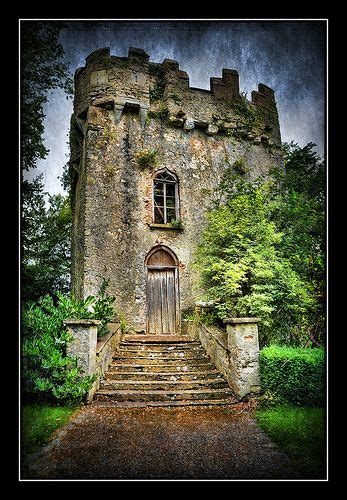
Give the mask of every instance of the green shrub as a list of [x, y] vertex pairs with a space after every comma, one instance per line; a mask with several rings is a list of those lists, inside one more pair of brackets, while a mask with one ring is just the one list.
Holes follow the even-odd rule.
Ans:
[[183, 223], [181, 219], [179, 218], [177, 219], [171, 219], [170, 223], [172, 227], [182, 229], [183, 227]]
[[274, 345], [263, 348], [260, 352], [260, 368], [261, 384], [262, 390], [265, 394], [269, 394], [275, 402], [287, 403], [297, 406], [321, 406], [325, 404], [325, 353], [323, 348], [302, 348], [282, 347]]
[[108, 284], [104, 282], [97, 297], [91, 296], [81, 302], [57, 293], [56, 303], [49, 294], [42, 298], [36, 303], [30, 302], [24, 305], [22, 313], [22, 330], [23, 334], [22, 351], [22, 368], [23, 394], [25, 399], [32, 400], [42, 399], [67, 404], [77, 404], [83, 401], [85, 396], [95, 380], [95, 376], [83, 376], [76, 360], [66, 355], [66, 345], [71, 339], [63, 322], [66, 319], [86, 319], [91, 318], [100, 320], [99, 331], [99, 336], [107, 333], [107, 324], [114, 313], [112, 305], [114, 298], [106, 296], [105, 289]]
[[22, 348], [23, 390], [25, 399], [34, 400], [41, 399], [49, 401], [58, 401], [62, 403], [80, 403], [95, 379], [82, 376], [77, 365], [77, 360], [66, 356], [66, 345], [71, 339], [62, 321], [67, 318], [78, 318], [89, 317], [86, 308], [86, 302], [77, 302], [58, 294], [58, 304], [54, 305], [53, 298], [47, 295], [35, 303], [25, 305], [22, 314], [23, 337]]
[[157, 151], [155, 150], [145, 150], [141, 151], [136, 154], [136, 158], [139, 165], [144, 168], [145, 167], [155, 166], [156, 165], [157, 157]]
[[103, 282], [96, 297], [91, 297], [92, 304], [93, 310], [90, 314], [93, 319], [96, 319], [102, 321], [98, 327], [98, 338], [105, 336], [108, 332], [107, 323], [109, 323], [113, 317], [115, 312], [113, 305], [115, 298], [111, 296], [106, 293], [106, 289], [108, 285], [108, 281], [103, 279]]

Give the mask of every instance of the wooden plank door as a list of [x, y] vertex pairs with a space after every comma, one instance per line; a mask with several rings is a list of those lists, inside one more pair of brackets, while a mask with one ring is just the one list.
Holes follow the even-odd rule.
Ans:
[[177, 330], [177, 324], [176, 317], [177, 313], [175, 277], [176, 269], [164, 268], [156, 268], [148, 269], [147, 278], [147, 327], [148, 333], [155, 334], [175, 334]]

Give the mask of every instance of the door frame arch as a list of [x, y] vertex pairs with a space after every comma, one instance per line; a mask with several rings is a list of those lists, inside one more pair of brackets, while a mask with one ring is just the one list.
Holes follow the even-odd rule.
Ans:
[[175, 253], [168, 247], [164, 245], [160, 244], [153, 247], [151, 249], [147, 254], [145, 260], [145, 265], [147, 268], [148, 262], [148, 261], [152, 255], [158, 251], [158, 250], [162, 250], [169, 254], [173, 259], [175, 263], [175, 267], [179, 267], [179, 261]]
[[[148, 274], [152, 271], [170, 269], [174, 271], [175, 304], [175, 322], [176, 334], [180, 334], [180, 305], [179, 282], [179, 260], [175, 252], [168, 247], [164, 245], [159, 244], [151, 248], [147, 254], [144, 262], [145, 266], [146, 292], [146, 333], [151, 334], [149, 331], [149, 292], [148, 288], [149, 284]], [[173, 266], [167, 265], [162, 266], [156, 265], [148, 265], [148, 262], [151, 256], [155, 254], [159, 249], [163, 251], [170, 255], [174, 262]]]

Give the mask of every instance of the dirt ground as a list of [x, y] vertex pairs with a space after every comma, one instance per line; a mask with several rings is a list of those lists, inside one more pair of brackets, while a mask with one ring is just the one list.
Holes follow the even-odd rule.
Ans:
[[259, 428], [251, 415], [249, 406], [244, 404], [221, 407], [149, 408], [120, 408], [100, 403], [94, 403], [80, 409], [64, 427], [56, 432], [49, 444], [38, 453], [27, 458], [23, 464], [22, 479], [29, 479], [296, 479], [300, 479], [300, 474], [296, 471], [288, 458]]

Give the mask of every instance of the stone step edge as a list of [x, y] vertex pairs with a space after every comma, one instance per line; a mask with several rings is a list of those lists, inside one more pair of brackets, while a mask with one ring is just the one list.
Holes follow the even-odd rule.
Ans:
[[151, 334], [143, 335], [128, 335], [126, 333], [122, 339], [122, 342], [129, 342], [152, 343], [180, 343], [178, 342], [185, 343], [192, 343], [192, 342], [196, 343], [197, 341], [191, 337], [182, 335], [172, 335], [168, 334], [164, 335]]
[[118, 347], [118, 349], [114, 351], [114, 356], [118, 354], [118, 353], [127, 354], [138, 354], [136, 353], [145, 354], [149, 353], [147, 354], [168, 355], [172, 354], [176, 355], [178, 354], [189, 355], [187, 354], [194, 355], [200, 355], [207, 352], [203, 349], [188, 349], [184, 350], [180, 349], [174, 350], [152, 350], [144, 349], [142, 350], [139, 348], [131, 350], [123, 349], [119, 349]]
[[203, 356], [197, 357], [198, 356], [170, 357], [164, 357], [160, 356], [156, 357], [138, 356], [116, 356], [112, 358], [113, 361], [128, 360], [135, 360], [158, 361], [163, 361], [167, 362], [168, 361], [170, 362], [181, 361], [181, 362], [186, 360], [189, 361], [200, 361], [198, 362], [207, 361], [211, 358]]
[[[119, 364], [115, 363], [111, 363], [108, 368], [116, 367], [120, 367], [125, 368], [123, 367], [132, 368], [146, 368], [171, 367], [178, 366], [180, 365], [154, 364], [133, 364], [121, 363]], [[211, 364], [213, 363], [200, 363], [201, 367], [207, 366], [211, 366], [211, 368], [210, 368], [206, 370], [199, 370], [202, 372], [211, 371], [213, 365]], [[181, 372], [189, 374], [190, 372], [191, 371], [177, 370], [177, 373], [181, 373]], [[116, 370], [110, 370], [110, 369], [107, 371], [118, 371]], [[152, 372], [155, 373], [162, 373], [160, 372]], [[184, 367], [187, 364], [183, 364]], [[194, 365], [190, 365], [193, 366], [194, 368]]]
[[174, 352], [172, 353], [182, 352], [186, 353], [191, 352], [205, 352], [204, 348], [200, 346], [196, 346], [192, 347], [190, 346], [186, 348], [182, 346], [177, 347], [160, 346], [160, 349], [154, 349], [154, 346], [146, 346], [149, 348], [145, 348], [142, 346], [125, 346], [119, 345], [115, 352], [140, 352], [167, 353]]
[[164, 380], [158, 381], [152, 380], [154, 381], [146, 381], [130, 380], [132, 379], [127, 380], [123, 380], [105, 379], [101, 381], [101, 384], [114, 385], [118, 384], [137, 385], [151, 385], [155, 384], [160, 385], [171, 385], [178, 384], [176, 385], [193, 384], [216, 384], [222, 382], [227, 383], [221, 376], [219, 380], [218, 378], [212, 379], [208, 379], [188, 381], [181, 381], [183, 380], [175, 381], [169, 381]]
[[228, 395], [234, 395], [229, 387], [225, 388], [205, 389], [201, 389], [171, 390], [164, 391], [160, 390], [121, 390], [110, 390], [98, 389], [95, 394], [96, 395], [100, 394], [105, 396], [110, 395], [110, 396], [118, 394], [119, 395], [136, 395], [138, 396], [143, 394], [144, 396], [151, 395], [163, 395], [164, 392], [167, 395], [171, 395], [198, 394], [202, 394], [225, 393]]
[[136, 343], [143, 345], [144, 344], [156, 344], [161, 343], [164, 345], [171, 344], [175, 345], [180, 344], [184, 345], [191, 344], [201, 345], [200, 341], [195, 339], [179, 336], [181, 337], [171, 337], [167, 338], [156, 336], [147, 336], [146, 338], [142, 337], [123, 337], [120, 342], [122, 344], [132, 345]]
[[233, 398], [233, 400], [228, 399], [216, 400], [191, 400], [183, 401], [185, 400], [177, 401], [157, 401], [147, 402], [137, 401], [133, 402], [131, 401], [127, 402], [107, 401], [98, 401], [96, 400], [91, 403], [91, 405], [96, 406], [108, 407], [127, 408], [134, 408], [157, 407], [173, 407], [196, 406], [204, 406], [208, 407], [221, 405], [226, 406], [226, 405], [231, 406], [239, 403], [239, 399]]
[[[125, 375], [137, 375], [135, 376], [144, 375], [167, 376], [184, 375], [188, 375], [211, 374], [220, 374], [221, 377], [223, 377], [220, 372], [216, 369], [212, 369], [214, 370], [209, 370], [189, 371], [185, 371], [182, 373], [181, 371], [171, 372], [119, 372], [120, 374]], [[109, 373], [115, 374], [115, 371], [112, 371], [108, 370], [109, 371], [106, 371], [104, 376], [106, 379]], [[125, 366], [123, 365], [118, 365], [121, 366]], [[130, 365], [133, 366], [135, 365]]]

